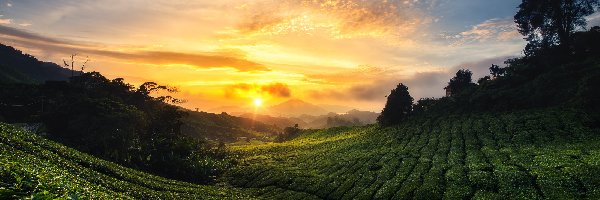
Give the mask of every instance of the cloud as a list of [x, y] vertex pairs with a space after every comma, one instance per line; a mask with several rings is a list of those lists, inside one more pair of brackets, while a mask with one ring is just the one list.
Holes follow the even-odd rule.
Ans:
[[424, 72], [422, 73], [418, 73], [413, 76], [404, 78], [399, 78], [392, 76], [382, 77], [381, 79], [375, 80], [369, 83], [359, 84], [345, 88], [325, 90], [313, 90], [309, 92], [311, 97], [317, 99], [331, 98], [336, 99], [348, 99], [361, 101], [380, 102], [384, 102], [386, 99], [386, 95], [400, 83], [407, 85], [412, 96], [416, 99], [427, 97], [438, 97], [443, 95], [443, 88], [450, 76], [445, 72]]
[[444, 95], [443, 89], [459, 69], [470, 69], [473, 73], [473, 81], [475, 82], [480, 78], [489, 74], [489, 67], [493, 64], [503, 66], [504, 61], [517, 56], [501, 56], [470, 62], [464, 62], [460, 64], [444, 70], [420, 72], [414, 74], [410, 76], [402, 76], [401, 71], [385, 70], [378, 68], [373, 68], [369, 70], [359, 70], [360, 73], [354, 72], [340, 73], [336, 75], [339, 77], [331, 76], [326, 74], [314, 76], [311, 78], [322, 78], [324, 82], [331, 82], [331, 84], [339, 84], [349, 80], [350, 85], [346, 87], [339, 86], [335, 89], [313, 90], [308, 91], [310, 97], [317, 99], [348, 99], [360, 101], [383, 102], [386, 100], [385, 96], [401, 82], [408, 86], [411, 96], [417, 100], [421, 98], [432, 97], [440, 97]]
[[282, 0], [275, 2], [261, 2], [247, 5], [240, 8], [248, 16], [237, 27], [242, 33], [269, 34], [285, 34], [293, 32], [312, 34], [325, 31], [335, 38], [372, 37], [380, 37], [404, 35], [409, 35], [415, 31], [418, 25], [432, 21], [418, 10], [420, 5], [428, 1], [373, 1], [351, 0]]
[[356, 69], [347, 70], [334, 73], [330, 73], [308, 74], [305, 76], [309, 77], [305, 80], [316, 83], [331, 84], [346, 84], [351, 83], [362, 82], [377, 79], [380, 77], [392, 74], [398, 73], [398, 70], [394, 70], [386, 68], [369, 66], [370, 65], [364, 65], [359, 67]]
[[0, 38], [4, 38], [12, 41], [20, 46], [56, 53], [69, 54], [75, 53], [107, 57], [122, 60], [127, 62], [131, 61], [148, 64], [162, 64], [166, 65], [173, 64], [177, 64], [190, 65], [199, 68], [233, 68], [242, 71], [269, 71], [269, 69], [262, 64], [247, 60], [238, 52], [229, 53], [225, 52], [215, 53], [211, 52], [199, 53], [187, 53], [160, 51], [121, 51], [111, 50], [104, 45], [72, 41], [52, 38], [10, 27], [0, 25]]
[[454, 35], [449, 35], [443, 34], [442, 37], [450, 40], [454, 40], [453, 46], [455, 46], [472, 43], [483, 43], [491, 41], [497, 41], [501, 42], [515, 40], [522, 40], [522, 37], [518, 31], [517, 27], [513, 20], [508, 18], [501, 19], [496, 18], [487, 20], [479, 24], [472, 26], [471, 29], [464, 31]]
[[0, 25], [7, 25], [12, 23], [12, 19], [0, 19]]
[[17, 39], [30, 41], [33, 42], [40, 42], [52, 44], [57, 45], [75, 45], [77, 44], [66, 40], [64, 40], [56, 39], [44, 36], [19, 29], [7, 26], [4, 26], [0, 25], [0, 35], [3, 36], [9, 36]]
[[226, 98], [229, 98], [243, 96], [261, 96], [268, 95], [272, 97], [285, 98], [291, 97], [291, 90], [287, 84], [281, 83], [273, 83], [262, 85], [254, 84], [240, 83], [238, 84], [230, 85], [224, 88]]
[[110, 57], [119, 58], [124, 60], [128, 60], [153, 64], [182, 64], [191, 65], [200, 68], [228, 68], [226, 67], [234, 68], [240, 71], [269, 71], [264, 65], [241, 58], [228, 55], [221, 55], [212, 53], [198, 54], [192, 54], [173, 52], [149, 51], [144, 52], [126, 53], [105, 51], [103, 52], [97, 52], [98, 55], [106, 55]]
[[443, 86], [449, 77], [449, 74], [443, 70], [433, 70], [421, 72], [416, 72], [412, 74], [406, 74], [406, 72], [394, 69], [390, 69], [377, 67], [364, 66], [358, 70], [343, 72], [345, 73], [327, 74], [313, 75], [309, 77], [335, 86], [335, 89], [328, 89], [312, 90], [308, 91], [309, 96], [315, 99], [345, 99], [358, 101], [377, 102], [383, 102], [386, 100], [385, 96], [400, 83], [406, 84], [410, 89], [411, 95], [417, 99], [424, 97], [428, 97], [439, 96], [443, 94]]
[[591, 15], [586, 17], [587, 23], [588, 28], [590, 28], [594, 26], [600, 26], [600, 12], [597, 12]]
[[280, 83], [272, 83], [274, 84], [265, 85], [261, 87], [261, 91], [265, 92], [273, 96], [282, 97], [291, 97], [291, 91], [287, 84]]

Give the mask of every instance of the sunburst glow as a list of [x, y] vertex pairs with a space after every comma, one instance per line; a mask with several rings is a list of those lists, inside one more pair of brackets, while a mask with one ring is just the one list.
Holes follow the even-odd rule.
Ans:
[[[469, 4], [443, 0], [283, 0], [278, 1], [258, 0], [224, 0], [220, 1], [200, 0], [164, 0], [144, 1], [144, 7], [137, 1], [96, 0], [92, 1], [64, 0], [30, 1], [0, 0], [0, 43], [16, 47], [43, 60], [61, 64], [76, 52], [82, 60], [89, 56], [91, 62], [86, 65], [86, 71], [97, 71], [111, 79], [123, 78], [129, 83], [138, 85], [149, 81], [178, 87], [181, 91], [175, 97], [186, 100], [182, 107], [214, 112], [244, 113], [246, 108], [264, 107], [265, 100], [273, 106], [292, 99], [299, 99], [313, 104], [330, 105], [348, 105], [359, 110], [380, 111], [386, 100], [384, 96], [401, 81], [409, 85], [414, 99], [443, 96], [446, 82], [454, 75], [456, 66], [470, 68], [476, 77], [487, 76], [489, 65], [502, 63], [506, 57], [520, 55], [525, 44], [512, 19], [520, 0], [492, 1], [466, 0]], [[493, 8], [493, 12], [467, 12], [472, 8], [486, 9]], [[446, 13], [461, 13], [452, 16]], [[12, 2], [9, 8], [5, 2]]]
[[253, 102], [254, 106], [257, 107], [261, 107], [263, 104], [263, 100], [260, 98], [255, 98]]

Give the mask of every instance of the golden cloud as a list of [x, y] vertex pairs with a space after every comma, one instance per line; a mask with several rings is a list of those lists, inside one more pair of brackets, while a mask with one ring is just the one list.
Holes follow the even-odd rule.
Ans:
[[419, 25], [428, 21], [428, 17], [421, 14], [413, 2], [393, 1], [371, 1], [349, 0], [283, 0], [276, 3], [262, 2], [243, 7], [242, 11], [248, 12], [248, 16], [236, 27], [244, 34], [252, 33], [257, 34], [284, 34], [292, 32], [298, 32], [308, 34], [312, 34], [322, 31], [329, 32], [334, 38], [373, 37], [382, 37], [404, 35], [408, 35], [414, 32]]
[[291, 97], [291, 91], [288, 85], [283, 83], [272, 83], [264, 85], [252, 84], [242, 83], [231, 85], [224, 88], [226, 98], [238, 97], [242, 96], [243, 97], [250, 97], [263, 96], [268, 95], [272, 97], [284, 98]]
[[39, 35], [14, 28], [0, 25], [0, 37], [12, 42], [19, 46], [23, 46], [28, 48], [37, 49], [53, 53], [70, 54], [74, 53], [106, 57], [121, 60], [128, 62], [135, 62], [143, 64], [164, 65], [180, 64], [193, 66], [199, 68], [233, 68], [242, 71], [269, 71], [269, 69], [263, 65], [246, 59], [242, 53], [233, 51], [229, 52], [213, 52], [191, 53], [186, 53], [163, 51], [117, 51], [100, 45], [63, 40]]
[[357, 83], [368, 82], [378, 79], [382, 77], [393, 76], [398, 75], [399, 70], [363, 65], [355, 69], [351, 69], [334, 73], [306, 74], [307, 81], [319, 83], [324, 84], [333, 84], [331, 85], [340, 84]]

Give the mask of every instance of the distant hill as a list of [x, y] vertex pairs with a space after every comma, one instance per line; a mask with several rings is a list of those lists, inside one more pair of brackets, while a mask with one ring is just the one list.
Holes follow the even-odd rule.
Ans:
[[1, 83], [42, 83], [49, 80], [56, 81], [66, 81], [71, 75], [71, 70], [62, 67], [54, 63], [40, 61], [33, 56], [25, 53], [12, 47], [0, 44], [0, 78], [2, 78]]
[[352, 110], [356, 110], [356, 108], [348, 106], [343, 105], [339, 105], [323, 104], [318, 104], [317, 106], [321, 107], [330, 112], [339, 113], [345, 113], [348, 111]]
[[216, 114], [204, 112], [198, 112], [188, 111], [188, 116], [184, 118], [184, 123], [182, 126], [182, 132], [187, 135], [191, 136], [215, 141], [232, 142], [238, 139], [239, 137], [254, 138], [260, 139], [265, 137], [269, 137], [271, 138], [278, 133], [281, 132], [281, 128], [273, 125], [268, 125], [264, 123], [247, 118], [233, 116], [225, 113], [220, 114]]
[[373, 112], [367, 111], [360, 111], [355, 109], [349, 111], [341, 116], [346, 117], [349, 119], [354, 118], [356, 118], [362, 122], [367, 124], [371, 124], [376, 123], [376, 120], [380, 113]]
[[21, 83], [35, 83], [36, 81], [32, 79], [28, 76], [18, 71], [13, 68], [4, 66], [5, 65], [0, 65], [0, 84]]
[[204, 111], [211, 113], [220, 113], [224, 112], [229, 114], [237, 116], [241, 114], [241, 113], [245, 113], [249, 110], [238, 106], [218, 106], [220, 107], [210, 108]]
[[245, 118], [254, 119], [257, 121], [267, 124], [276, 126], [280, 128], [291, 127], [295, 126], [295, 124], [298, 124], [300, 128], [308, 128], [307, 123], [301, 119], [300, 118], [290, 117], [275, 117], [268, 115], [262, 115], [258, 114], [256, 115], [249, 113], [247, 113], [240, 116]]
[[248, 113], [239, 116], [246, 118], [252, 118], [263, 123], [276, 126], [280, 128], [291, 127], [297, 124], [301, 128], [307, 128], [311, 129], [318, 128], [328, 128], [342, 126], [356, 126], [376, 123], [376, 119], [379, 115], [379, 113], [364, 111], [360, 111], [355, 109], [342, 114], [335, 113], [331, 112], [323, 115], [310, 115], [304, 114], [297, 117], [283, 117], [285, 116], [276, 117], [268, 115], [256, 115]]
[[254, 108], [235, 106], [222, 106], [209, 109], [205, 112], [216, 113], [220, 113], [224, 112], [231, 115], [249, 118], [256, 117], [258, 121], [261, 121], [267, 124], [274, 124], [279, 127], [285, 127], [297, 124], [301, 125], [308, 121], [304, 119], [298, 119], [302, 116], [306, 116], [315, 117], [329, 114], [330, 113], [343, 113], [353, 108], [352, 107], [331, 105], [323, 105], [323, 107], [297, 99], [291, 99], [284, 102], [273, 106], [260, 108], [258, 114], [253, 113]]
[[379, 113], [372, 112], [368, 111], [360, 111], [355, 109], [342, 114], [334, 113], [329, 113], [325, 115], [314, 116], [306, 115], [298, 117], [306, 122], [307, 122], [307, 127], [312, 128], [327, 128], [343, 126], [359, 126], [376, 123], [376, 120], [379, 115]]
[[290, 116], [311, 115], [323, 115], [328, 113], [328, 111], [318, 106], [306, 102], [298, 99], [292, 99], [277, 105], [268, 108], [269, 112], [274, 115], [285, 116]]

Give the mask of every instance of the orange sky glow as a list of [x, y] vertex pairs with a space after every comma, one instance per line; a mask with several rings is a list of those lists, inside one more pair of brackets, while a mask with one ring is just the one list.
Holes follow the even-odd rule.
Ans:
[[[31, 3], [11, 1], [11, 6], [0, 9], [0, 42], [17, 47], [41, 59], [60, 63], [72, 53], [78, 53], [81, 60], [88, 56], [92, 61], [86, 71], [98, 71], [110, 78], [123, 77], [128, 82], [135, 84], [152, 81], [180, 88], [178, 96], [188, 101], [181, 105], [191, 109], [210, 110], [224, 106], [255, 107], [256, 100], [260, 99], [263, 108], [291, 99], [301, 99], [314, 104], [340, 105], [378, 112], [383, 106], [387, 94], [398, 82], [405, 82], [416, 98], [443, 95], [443, 86], [454, 70], [467, 62], [486, 70], [487, 66], [478, 62], [519, 55], [524, 43], [516, 32], [509, 16], [483, 17], [478, 21], [448, 31], [440, 24], [449, 17], [433, 12], [448, 1], [388, 0], [367, 1], [351, 0], [284, 0], [162, 1], [117, 1], [113, 0], [89, 1], [80, 4], [65, 0], [60, 3]], [[11, 14], [27, 7], [43, 10], [36, 14]]]

